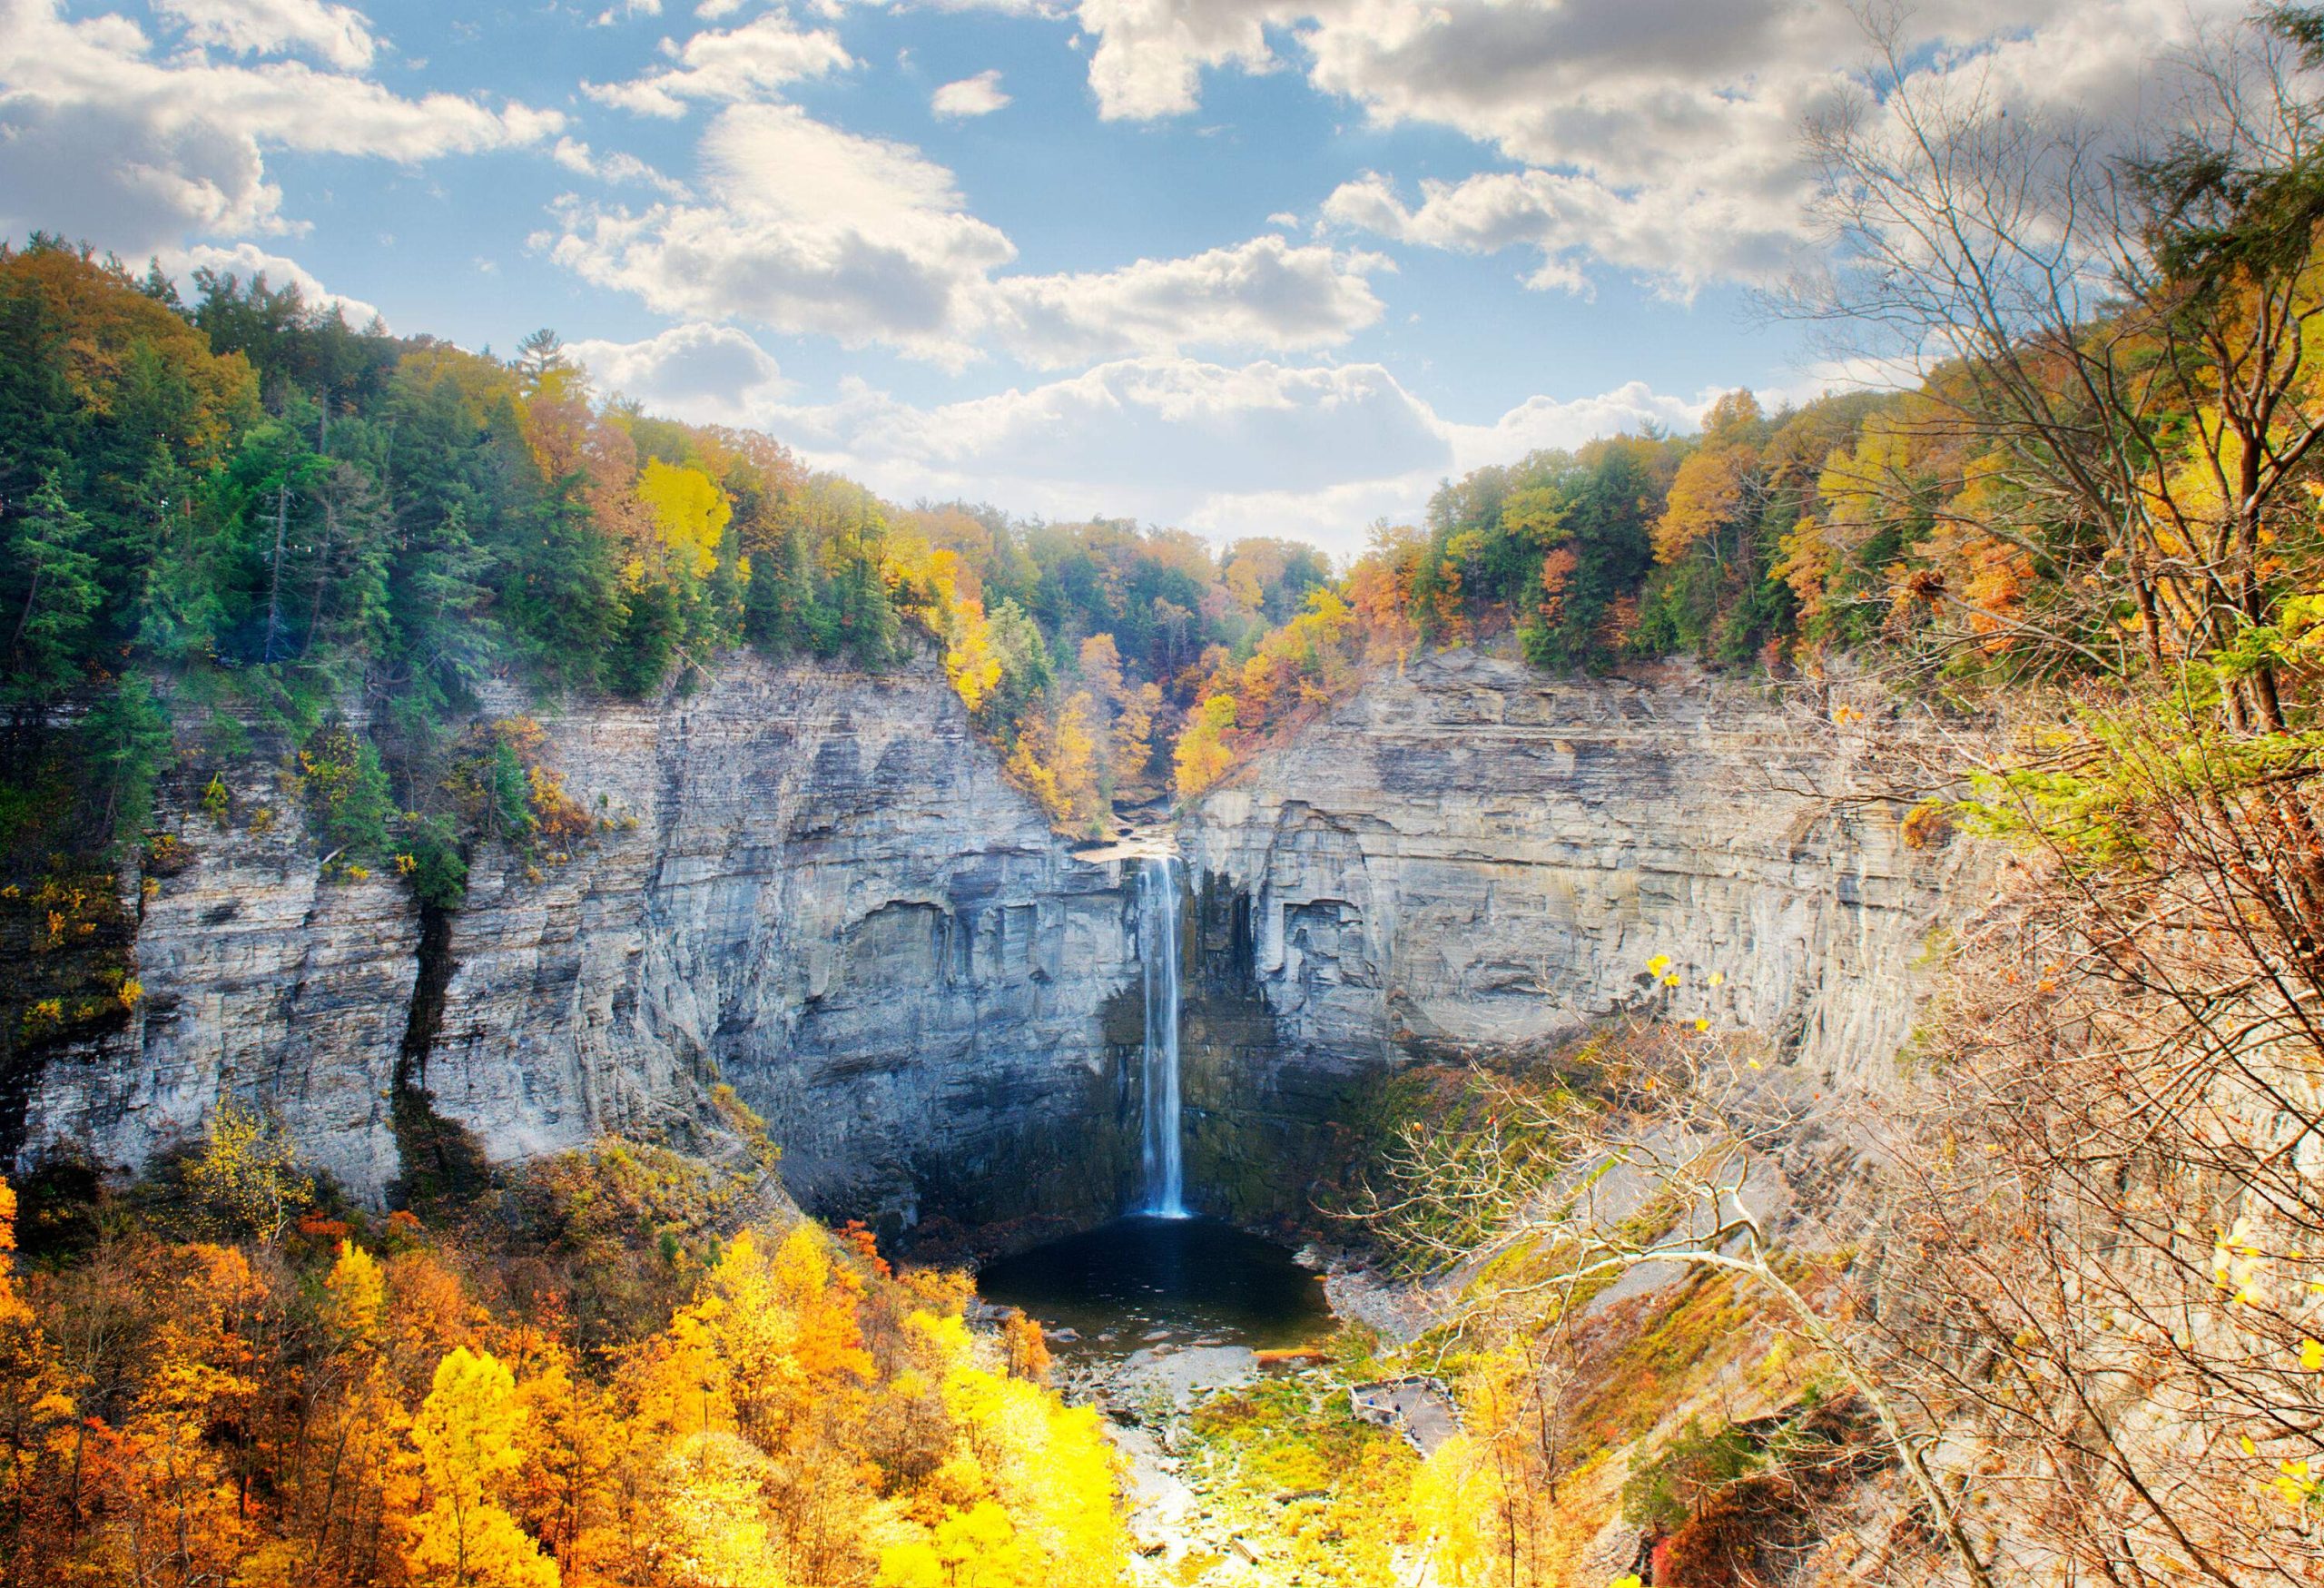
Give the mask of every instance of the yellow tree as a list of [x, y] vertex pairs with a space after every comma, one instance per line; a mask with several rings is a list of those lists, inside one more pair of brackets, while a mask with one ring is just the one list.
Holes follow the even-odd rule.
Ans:
[[1078, 691], [1049, 710], [1031, 713], [1007, 763], [1009, 773], [1041, 804], [1054, 824], [1068, 832], [1094, 833], [1102, 829], [1106, 816], [1098, 778], [1096, 704], [1089, 691]]
[[213, 1425], [246, 1421], [259, 1386], [250, 1375], [250, 1343], [241, 1326], [261, 1284], [240, 1250], [199, 1244], [184, 1248], [165, 1316], [149, 1347], [147, 1371], [123, 1432], [126, 1491], [119, 1514], [139, 1582], [189, 1586], [218, 1578], [255, 1544], [253, 1524], [220, 1447], [209, 1438]]
[[279, 1238], [284, 1228], [313, 1199], [313, 1181], [297, 1169], [295, 1146], [279, 1124], [261, 1114], [222, 1101], [209, 1121], [202, 1150], [187, 1163], [183, 1175], [188, 1188], [209, 1205], [213, 1215], [236, 1234], [246, 1229], [270, 1243]]
[[814, 1402], [851, 1390], [869, 1376], [872, 1364], [862, 1348], [855, 1311], [861, 1292], [852, 1274], [833, 1268], [821, 1232], [803, 1220], [768, 1254], [752, 1231], [740, 1231], [708, 1279], [706, 1297], [695, 1308], [723, 1367], [727, 1396], [741, 1430], [763, 1446], [774, 1447]]
[[651, 509], [666, 547], [697, 577], [707, 577], [716, 566], [724, 533], [732, 517], [732, 507], [718, 483], [698, 469], [671, 465], [654, 458], [647, 462], [636, 488], [636, 497]]
[[950, 1583], [984, 1588], [1108, 1588], [1119, 1580], [1126, 1563], [1125, 1536], [1118, 1512], [1115, 1462], [1091, 1408], [1067, 1408], [1039, 1386], [1010, 1376], [957, 1317], [920, 1313], [911, 1319], [955, 1431], [951, 1454], [930, 1479], [936, 1520], [919, 1523], [881, 1553], [882, 1576], [898, 1588], [924, 1582], [931, 1562]]
[[48, 1437], [72, 1417], [74, 1407], [34, 1312], [21, 1294], [14, 1272], [15, 1193], [5, 1179], [0, 1179], [0, 1580], [13, 1579], [19, 1553], [42, 1546], [29, 1533], [26, 1526]]
[[1151, 755], [1150, 736], [1154, 717], [1160, 706], [1161, 692], [1156, 684], [1132, 685], [1125, 675], [1116, 641], [1110, 634], [1098, 634], [1083, 640], [1078, 654], [1079, 671], [1100, 708], [1098, 715], [1103, 728], [1100, 753], [1104, 784], [1114, 790], [1135, 784], [1142, 779]]
[[1650, 529], [1656, 561], [1668, 566], [1681, 561], [1696, 545], [1709, 541], [1715, 557], [1719, 555], [1718, 533], [1741, 522], [1753, 507], [1758, 483], [1760, 409], [1748, 390], [1723, 396], [1708, 415], [1700, 442], [1680, 463], [1667, 497], [1665, 510]]
[[383, 1349], [388, 1309], [387, 1279], [381, 1266], [362, 1248], [343, 1240], [325, 1283], [320, 1312], [331, 1334], [330, 1349], [308, 1381], [312, 1458], [300, 1464], [284, 1527], [298, 1540], [296, 1552], [278, 1552], [299, 1567], [283, 1574], [286, 1582], [329, 1573], [361, 1581], [377, 1573], [381, 1539], [397, 1533], [419, 1498], [412, 1457], [404, 1442], [411, 1419], [402, 1383]]
[[1232, 694], [1219, 693], [1205, 698], [1180, 737], [1174, 752], [1177, 791], [1181, 798], [1190, 800], [1200, 796], [1216, 783], [1233, 764], [1234, 754], [1225, 736], [1235, 728], [1237, 714], [1236, 701]]
[[418, 1521], [409, 1563], [416, 1582], [448, 1588], [557, 1588], [559, 1571], [499, 1502], [510, 1475], [521, 1466], [525, 1455], [517, 1436], [521, 1415], [511, 1370], [487, 1352], [475, 1352], [458, 1346], [439, 1363], [412, 1433], [421, 1458], [432, 1504]]
[[693, 1436], [667, 1456], [654, 1553], [662, 1573], [682, 1588], [784, 1588], [786, 1579], [776, 1560], [778, 1544], [764, 1499], [772, 1465], [763, 1453], [737, 1435], [712, 1432]]
[[576, 1370], [571, 1349], [537, 1329], [525, 1328], [511, 1334], [517, 1409], [527, 1432], [527, 1458], [516, 1479], [510, 1504], [527, 1531], [547, 1546], [566, 1573], [604, 1553], [605, 1490], [607, 1475], [617, 1455], [606, 1392]]

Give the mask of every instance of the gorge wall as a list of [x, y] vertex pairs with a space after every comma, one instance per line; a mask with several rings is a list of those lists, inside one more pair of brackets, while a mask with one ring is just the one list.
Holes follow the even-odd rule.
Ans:
[[[476, 853], [466, 907], [427, 922], [390, 880], [327, 881], [308, 827], [263, 760], [234, 768], [229, 820], [165, 811], [182, 852], [169, 875], [148, 878], [133, 957], [144, 996], [123, 1029], [98, 1042], [53, 1050], [25, 1089], [22, 1155], [64, 1150], [126, 1169], [194, 1133], [222, 1097], [278, 1114], [312, 1160], [362, 1197], [391, 1197], [404, 1169], [396, 1101], [407, 1080], [498, 1161], [582, 1146], [612, 1130], [702, 1144], [718, 1127], [708, 1092], [724, 1080], [768, 1120], [792, 1193], [827, 1215], [1093, 1221], [1127, 1205], [1136, 1187], [1139, 1015], [1132, 862], [1081, 863], [1000, 771], [932, 663], [881, 679], [735, 657], [698, 694], [655, 704], [534, 709], [568, 790], [601, 817], [599, 835], [561, 863], [527, 864], [499, 846]], [[1189, 1200], [1241, 1218], [1301, 1212], [1360, 1080], [1441, 1044], [1492, 1046], [1558, 1033], [1644, 995], [1648, 958], [1668, 953], [1718, 1018], [1766, 1031], [1833, 1080], [1877, 1085], [1908, 1030], [1914, 966], [1942, 902], [1950, 859], [1904, 846], [1894, 804], [1850, 802], [1871, 737], [1683, 668], [1644, 680], [1559, 680], [1464, 651], [1423, 658], [1380, 678], [1204, 800], [1179, 828], [1195, 897], [1186, 914], [1185, 1081]]]
[[770, 1122], [791, 1192], [817, 1210], [911, 1218], [925, 1201], [968, 1221], [1111, 1211], [1134, 1169], [1121, 1056], [1108, 1049], [1102, 1009], [1135, 979], [1134, 907], [1117, 867], [1078, 863], [999, 769], [932, 663], [877, 679], [735, 656], [698, 695], [648, 705], [604, 703], [534, 712], [569, 792], [602, 816], [600, 835], [565, 862], [531, 868], [497, 845], [473, 855], [468, 902], [428, 933], [403, 888], [385, 880], [322, 882], [316, 846], [264, 764], [232, 771], [234, 815], [222, 829], [198, 811], [168, 814], [189, 861], [144, 901], [134, 953], [145, 995], [125, 1029], [97, 1045], [53, 1053], [32, 1086], [22, 1134], [27, 1154], [63, 1149], [127, 1168], [195, 1131], [221, 1097], [276, 1112], [310, 1158], [360, 1196], [387, 1194], [402, 1171], [393, 1102], [404, 1073], [498, 1161], [582, 1146], [609, 1130], [699, 1139], [709, 1087], [724, 1080]]
[[1480, 1049], [1556, 1035], [1649, 994], [1649, 959], [1666, 954], [1683, 975], [1682, 1011], [1764, 1032], [1830, 1084], [1885, 1086], [1915, 1017], [1914, 977], [1957, 863], [1950, 851], [1907, 848], [1894, 801], [1862, 799], [1880, 736], [1678, 666], [1644, 679], [1558, 680], [1470, 651], [1424, 656], [1366, 688], [1205, 799], [1183, 825], [1183, 844], [1197, 891], [1196, 953], [1186, 1034], [1189, 1181], [1235, 1212], [1270, 1211], [1298, 1192], [1295, 1174], [1330, 1168], [1332, 1130], [1356, 1082], [1381, 1064], [1442, 1047]]

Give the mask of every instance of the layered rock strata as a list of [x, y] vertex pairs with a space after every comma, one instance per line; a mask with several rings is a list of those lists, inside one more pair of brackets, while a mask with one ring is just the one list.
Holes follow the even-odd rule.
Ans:
[[489, 846], [473, 857], [469, 900], [428, 940], [402, 890], [381, 881], [323, 882], [315, 846], [263, 767], [242, 770], [226, 826], [193, 812], [173, 823], [191, 862], [145, 902], [135, 956], [146, 997], [125, 1030], [94, 1048], [54, 1055], [33, 1088], [22, 1134], [27, 1154], [63, 1148], [127, 1168], [193, 1132], [222, 1097], [278, 1113], [310, 1159], [362, 1196], [389, 1195], [399, 1171], [394, 1100], [400, 1073], [502, 1162], [583, 1145], [609, 1130], [684, 1136], [714, 1117], [704, 1099], [723, 1080], [769, 1121], [792, 1192], [821, 1212], [913, 1217], [925, 1200], [967, 1220], [1109, 1212], [1121, 1190], [1125, 1068], [1106, 1038], [1103, 1007], [1135, 977], [1133, 921], [1118, 867], [1078, 863], [999, 770], [932, 664], [877, 679], [736, 657], [698, 695], [659, 703], [539, 710], [551, 764], [598, 820], [598, 836], [560, 863]]
[[[826, 1215], [1096, 1220], [1134, 1195], [1140, 1011], [1130, 862], [1078, 862], [1000, 770], [931, 663], [880, 679], [735, 657], [698, 694], [655, 703], [538, 709], [549, 761], [599, 827], [569, 858], [481, 849], [463, 909], [427, 922], [388, 880], [330, 880], [295, 799], [263, 763], [231, 769], [225, 822], [195, 809], [171, 817], [181, 856], [143, 899], [134, 962], [145, 995], [120, 1032], [50, 1056], [26, 1089], [21, 1157], [64, 1149], [130, 1169], [191, 1135], [226, 1097], [278, 1114], [312, 1161], [368, 1198], [395, 1195], [415, 1095], [502, 1162], [584, 1145], [609, 1131], [694, 1141], [720, 1125], [708, 1096], [723, 1081], [768, 1120], [791, 1191]], [[1179, 831], [1196, 897], [1184, 914], [1188, 1189], [1197, 1206], [1244, 1217], [1302, 1211], [1363, 1078], [1444, 1045], [1501, 1045], [1554, 1034], [1644, 1000], [1773, 1034], [1817, 1078], [1878, 1085], [1909, 1030], [1914, 975], [1954, 863], [1902, 842], [1897, 803], [1862, 795], [1894, 772], [1868, 764], [1879, 736], [1682, 668], [1627, 680], [1549, 680], [1509, 661], [1452, 652], [1379, 678], [1189, 812]], [[1668, 954], [1683, 985], [1660, 991], [1645, 967]]]
[[[1842, 1085], [1886, 1085], [1915, 1015], [1914, 981], [1955, 863], [1949, 850], [1914, 850], [1903, 840], [1896, 794], [1911, 774], [1876, 755], [1887, 735], [1786, 705], [1750, 687], [1674, 667], [1643, 679], [1555, 680], [1511, 662], [1458, 651], [1423, 658], [1379, 679], [1201, 803], [1181, 830], [1198, 897], [1199, 972], [1192, 980], [1186, 1040], [1191, 1182], [1214, 1188], [1215, 1205], [1246, 1214], [1283, 1206], [1286, 1163], [1320, 1167], [1355, 1082], [1379, 1067], [1443, 1045], [1491, 1047], [1555, 1035], [1616, 1010], [1663, 999], [1672, 1012], [1768, 1033], [1812, 1072]], [[1662, 989], [1646, 965], [1667, 955], [1682, 985]]]

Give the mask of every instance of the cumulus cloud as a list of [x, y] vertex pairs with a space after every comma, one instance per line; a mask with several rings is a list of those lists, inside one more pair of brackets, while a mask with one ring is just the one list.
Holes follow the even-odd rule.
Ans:
[[369, 64], [377, 48], [367, 18], [350, 7], [318, 0], [155, 0], [154, 13], [181, 24], [190, 43], [218, 46], [244, 54], [271, 54], [294, 49], [309, 51], [341, 69], [357, 70]]
[[230, 248], [203, 243], [163, 252], [155, 257], [164, 271], [180, 284], [181, 291], [191, 291], [194, 271], [205, 269], [247, 281], [262, 274], [272, 288], [296, 284], [308, 305], [327, 309], [336, 306], [350, 324], [359, 329], [385, 319], [372, 303], [331, 290], [294, 260], [265, 251], [251, 242], [242, 242]]
[[1274, 64], [1265, 28], [1283, 25], [1301, 15], [1301, 7], [1264, 0], [1081, 0], [1077, 16], [1083, 29], [1096, 39], [1088, 77], [1106, 119], [1149, 119], [1188, 113], [1197, 107], [1202, 70], [1232, 64], [1260, 71]]
[[1454, 454], [1454, 472], [1462, 473], [1486, 465], [1509, 463], [1542, 449], [1571, 449], [1592, 439], [1625, 432], [1639, 432], [1650, 424], [1677, 431], [1696, 428], [1715, 393], [1691, 399], [1656, 392], [1643, 381], [1632, 381], [1607, 393], [1562, 401], [1537, 395], [1512, 408], [1490, 425], [1447, 425], [1447, 434]]
[[1427, 409], [1377, 364], [1296, 368], [1265, 361], [1235, 368], [1177, 357], [1116, 360], [1050, 383], [925, 409], [859, 389], [827, 407], [780, 410], [779, 432], [811, 451], [833, 456], [887, 488], [942, 494], [972, 489], [1051, 510], [1096, 511], [1107, 504], [1191, 504], [1192, 495], [1327, 488], [1349, 478], [1441, 469], [1452, 460], [1448, 439]]
[[856, 383], [832, 404], [771, 408], [761, 419], [817, 464], [842, 469], [896, 498], [964, 496], [1066, 518], [1104, 513], [1185, 527], [1223, 539], [1251, 533], [1301, 534], [1341, 554], [1360, 550], [1375, 518], [1413, 518], [1440, 478], [1482, 462], [1508, 462], [1540, 446], [1567, 446], [1648, 421], [1690, 425], [1702, 406], [1636, 386], [1570, 402], [1536, 398], [1489, 425], [1448, 422], [1380, 365], [1302, 366], [1265, 360], [1236, 367], [1169, 355], [1115, 360], [1055, 381], [963, 401], [917, 407]]
[[566, 343], [566, 353], [588, 369], [600, 390], [635, 398], [654, 410], [696, 422], [743, 423], [762, 413], [787, 389], [775, 359], [739, 329], [695, 322], [670, 328], [651, 338], [628, 343], [587, 340]]
[[733, 104], [764, 99], [789, 84], [846, 70], [856, 64], [830, 29], [800, 30], [784, 12], [775, 11], [732, 29], [698, 33], [681, 44], [666, 36], [659, 46], [670, 65], [621, 83], [582, 84], [590, 98], [642, 114], [674, 119], [684, 114], [689, 101]]
[[177, 245], [191, 236], [282, 232], [296, 229], [281, 212], [281, 190], [267, 175], [264, 154], [271, 150], [368, 156], [404, 162], [533, 143], [561, 131], [561, 115], [511, 102], [498, 109], [450, 93], [405, 98], [366, 78], [280, 58], [250, 64], [219, 63], [201, 50], [163, 56], [137, 25], [114, 15], [68, 22], [54, 0], [0, 0], [0, 233], [45, 226], [135, 255]]
[[1365, 276], [1387, 265], [1381, 256], [1265, 237], [1181, 259], [1140, 261], [1113, 271], [1004, 277], [997, 273], [1017, 257], [1007, 236], [969, 212], [950, 171], [907, 144], [847, 133], [788, 105], [749, 105], [722, 111], [703, 140], [703, 196], [637, 211], [569, 199], [560, 208], [558, 231], [545, 240], [556, 261], [593, 283], [634, 292], [658, 313], [706, 321], [738, 319], [793, 334], [828, 334], [851, 346], [881, 343], [957, 370], [993, 348], [1047, 369], [1116, 356], [1199, 347], [1283, 350], [1335, 345], [1378, 320], [1383, 310]]
[[881, 341], [954, 364], [969, 357], [961, 329], [974, 315], [965, 301], [1016, 251], [1000, 231], [966, 212], [950, 173], [907, 145], [851, 134], [815, 121], [795, 106], [733, 106], [719, 114], [703, 141], [704, 201], [657, 205], [640, 212], [576, 203], [565, 206], [553, 256], [588, 281], [635, 293], [656, 312], [691, 319], [743, 318], [784, 332], [829, 334], [852, 346]]
[[1455, 182], [1424, 180], [1418, 205], [1406, 206], [1387, 177], [1369, 172], [1334, 190], [1323, 206], [1325, 220], [1403, 242], [1484, 255], [1522, 246], [1540, 256], [1524, 281], [1533, 289], [1586, 292], [1590, 285], [1585, 261], [1591, 258], [1662, 285], [1673, 295], [1684, 295], [1708, 281], [1720, 279], [1763, 282], [1777, 279], [1797, 261], [1806, 202], [1804, 193], [1781, 205], [1765, 206], [1721, 191], [1624, 193], [1587, 177], [1540, 170], [1483, 173]]
[[931, 109], [938, 116], [950, 118], [972, 118], [992, 113], [1009, 105], [1012, 98], [1000, 88], [1001, 73], [996, 68], [939, 86], [931, 98]]
[[[1801, 121], [1848, 91], [1847, 68], [1867, 51], [1852, 7], [1777, 0], [1079, 0], [1076, 20], [1095, 40], [1088, 74], [1102, 117], [1137, 121], [1196, 110], [1206, 70], [1299, 68], [1315, 89], [1354, 103], [1375, 126], [1423, 123], [1457, 131], [1524, 169], [1423, 187], [1416, 203], [1401, 199], [1391, 178], [1378, 176], [1341, 190], [1333, 218], [1416, 243], [1485, 252], [1521, 246], [1541, 255], [1530, 279], [1540, 287], [1575, 288], [1594, 262], [1640, 273], [1680, 294], [1713, 280], [1763, 280], [1782, 271], [1810, 239], [1797, 142]], [[2014, 103], [2125, 123], [2136, 118], [2141, 81], [2159, 56], [2208, 19], [2240, 14], [2244, 0], [1927, 0], [1904, 14], [1905, 55], [1927, 73], [1990, 72]]]
[[1183, 258], [1141, 261], [1114, 271], [1006, 278], [994, 287], [992, 340], [1031, 363], [1056, 367], [1128, 353], [1165, 351], [1192, 346], [1288, 350], [1339, 344], [1378, 321], [1384, 309], [1365, 274], [1388, 266], [1380, 255], [1292, 245], [1278, 236], [1268, 235]]

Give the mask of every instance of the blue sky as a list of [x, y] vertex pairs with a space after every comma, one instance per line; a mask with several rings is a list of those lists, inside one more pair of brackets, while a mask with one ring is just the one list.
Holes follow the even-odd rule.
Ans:
[[[1290, 533], [1349, 551], [1374, 518], [1409, 518], [1443, 475], [1648, 421], [1683, 427], [1721, 389], [1805, 396], [1836, 379], [1795, 330], [1755, 316], [1749, 292], [1816, 258], [1797, 129], [1848, 85], [1867, 44], [1853, 14], [1825, 0], [954, 0], [879, 5], [687, 0], [499, 5], [307, 0], [0, 0], [0, 233], [43, 227], [172, 268], [262, 268], [383, 314], [391, 327], [506, 350], [535, 327], [555, 326], [610, 390], [687, 417], [754, 425], [901, 499], [959, 495], [1049, 516], [1121, 513], [1214, 534]], [[2225, 0], [1927, 0], [1910, 14], [1907, 42], [1932, 75], [1979, 74], [2015, 100], [2126, 118], [2143, 113], [2156, 62]]]

